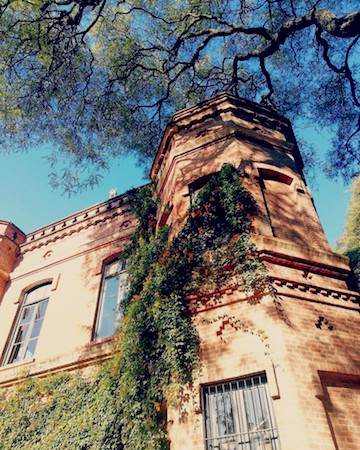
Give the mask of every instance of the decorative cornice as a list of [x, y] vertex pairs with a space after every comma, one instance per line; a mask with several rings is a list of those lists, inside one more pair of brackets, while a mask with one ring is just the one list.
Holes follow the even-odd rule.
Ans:
[[[303, 282], [299, 282], [289, 279], [275, 277], [271, 277], [277, 295], [308, 301], [312, 301], [359, 311], [360, 301], [360, 294], [354, 291], [329, 287], [327, 288], [313, 284]], [[190, 308], [193, 314], [197, 314], [206, 311], [235, 303], [244, 302], [257, 303], [268, 294], [251, 295], [242, 290], [242, 285], [232, 285], [225, 288], [204, 293], [204, 292], [194, 294], [189, 296]]]
[[[302, 163], [290, 122], [285, 118], [270, 109], [244, 99], [240, 99], [226, 93], [224, 93], [207, 100], [193, 107], [190, 107], [176, 113], [167, 127], [152, 166], [150, 173], [151, 180], [155, 179], [171, 146], [170, 144], [176, 134], [180, 133], [184, 129], [195, 129], [199, 126], [202, 126], [206, 120], [213, 119], [217, 116], [224, 113], [231, 112], [235, 117], [240, 118], [250, 123], [263, 125], [268, 128], [281, 130], [286, 137], [286, 140], [282, 141], [285, 146], [290, 143], [293, 144], [293, 154], [302, 168]], [[260, 134], [258, 130], [254, 132]]]
[[329, 287], [324, 287], [304, 282], [300, 282], [289, 279], [276, 277], [272, 277], [274, 285], [279, 295], [285, 295], [291, 297], [301, 298], [305, 300], [315, 300], [319, 302], [323, 302], [330, 303], [335, 306], [339, 306], [343, 307], [346, 306], [352, 309], [359, 309], [360, 303], [360, 294], [354, 291]]
[[349, 271], [341, 268], [323, 264], [313, 261], [302, 260], [301, 258], [297, 258], [293, 256], [288, 257], [274, 253], [266, 252], [261, 252], [259, 256], [261, 260], [273, 263], [279, 265], [294, 268], [301, 271], [305, 272], [309, 272], [333, 278], [344, 280], [348, 278]]
[[280, 123], [289, 123], [289, 120], [280, 115], [273, 109], [247, 99], [236, 97], [226, 92], [222, 92], [199, 103], [193, 106], [188, 107], [176, 112], [173, 116], [173, 121], [180, 121], [190, 117], [191, 118], [197, 114], [202, 112], [203, 109], [208, 108], [214, 109], [216, 106], [226, 102], [230, 102], [238, 108], [249, 109], [249, 113], [253, 115], [260, 114], [267, 118], [271, 118], [278, 121]]
[[63, 219], [48, 225], [33, 232], [29, 233], [26, 237], [26, 242], [21, 245], [21, 253], [26, 253], [35, 249], [64, 238], [72, 234], [113, 219], [118, 216], [124, 215], [128, 215], [119, 227], [126, 229], [131, 225], [132, 219], [130, 210], [127, 206], [127, 195], [122, 195], [80, 211]]
[[127, 230], [128, 232], [120, 237], [116, 235], [114, 239], [108, 240], [92, 247], [78, 252], [57, 260], [48, 263], [35, 268], [35, 269], [26, 272], [19, 275], [13, 276], [10, 277], [12, 281], [20, 280], [26, 278], [30, 275], [43, 272], [44, 269], [50, 269], [58, 266], [61, 264], [94, 252], [107, 247], [112, 247], [116, 244], [121, 245], [125, 245], [131, 237], [135, 229], [135, 226], [133, 226]]

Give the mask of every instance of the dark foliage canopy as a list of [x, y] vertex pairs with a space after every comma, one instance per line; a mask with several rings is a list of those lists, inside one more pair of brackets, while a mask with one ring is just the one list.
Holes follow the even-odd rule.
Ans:
[[113, 158], [133, 152], [145, 163], [153, 156], [166, 123], [175, 111], [222, 91], [226, 91], [276, 108], [293, 120], [299, 119], [333, 131], [333, 144], [328, 159], [330, 173], [348, 178], [359, 171], [360, 163], [359, 37], [360, 15], [358, 1], [312, 0], [81, 0], [0, 0], [0, 146], [10, 149], [22, 149], [35, 144], [52, 143], [54, 150], [50, 159], [57, 171], [52, 175], [52, 182], [70, 191], [96, 183], [102, 170], [109, 166]]

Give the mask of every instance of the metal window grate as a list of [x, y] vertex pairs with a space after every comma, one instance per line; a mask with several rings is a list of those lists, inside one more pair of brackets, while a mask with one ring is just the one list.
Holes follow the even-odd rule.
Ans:
[[267, 383], [266, 374], [205, 387], [203, 389], [203, 394], [205, 417], [205, 446], [207, 450], [280, 450], [280, 442], [270, 399], [267, 390]]

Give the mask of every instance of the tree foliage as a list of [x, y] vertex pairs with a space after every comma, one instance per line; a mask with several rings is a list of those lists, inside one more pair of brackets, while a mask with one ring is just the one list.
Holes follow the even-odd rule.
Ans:
[[55, 186], [60, 184], [68, 191], [97, 182], [101, 170], [109, 166], [112, 158], [134, 151], [142, 162], [154, 156], [164, 125], [175, 111], [222, 91], [228, 92], [275, 107], [292, 119], [300, 117], [334, 132], [333, 146], [328, 158], [332, 174], [352, 175], [359, 170], [360, 105], [358, 87], [360, 13], [357, 1], [313, 0], [137, 0], [0, 0], [0, 106], [1, 132], [0, 145], [21, 148], [37, 143], [50, 142], [55, 145], [50, 160], [58, 169], [51, 178]]
[[112, 364], [105, 363], [89, 377], [84, 376], [79, 372], [64, 372], [41, 379], [28, 377], [18, 385], [10, 390], [2, 389], [0, 393], [0, 448], [4, 450], [18, 450], [22, 449], [45, 450], [53, 449], [66, 450], [70, 449], [89, 450], [121, 450], [121, 432], [118, 421], [118, 414], [120, 406], [120, 399], [118, 393], [118, 381], [116, 376], [112, 375], [111, 368]]
[[349, 257], [350, 261], [355, 277], [355, 288], [360, 289], [360, 176], [357, 176], [354, 180], [352, 186], [352, 194], [348, 210], [343, 236], [336, 242], [336, 250], [339, 251]]

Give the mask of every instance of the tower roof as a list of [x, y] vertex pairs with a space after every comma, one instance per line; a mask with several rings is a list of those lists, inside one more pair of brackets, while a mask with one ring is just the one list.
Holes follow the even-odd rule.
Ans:
[[[222, 93], [193, 106], [186, 108], [175, 113], [166, 128], [150, 172], [151, 180], [155, 179], [171, 147], [171, 143], [176, 135], [186, 129], [187, 133], [200, 127], [206, 122], [216, 117], [230, 113], [244, 123], [248, 123], [247, 127], [236, 126], [240, 134], [244, 134], [249, 138], [253, 134], [253, 138], [259, 139], [261, 133], [250, 133], [251, 129], [257, 131], [260, 125], [263, 129], [267, 129], [281, 133], [286, 139], [282, 138], [278, 145], [285, 146], [289, 144], [290, 149], [294, 156], [299, 170], [302, 170], [303, 164], [290, 121], [276, 112], [275, 110], [242, 98], [238, 98], [227, 93]], [[263, 133], [263, 140], [271, 141], [272, 140]]]

